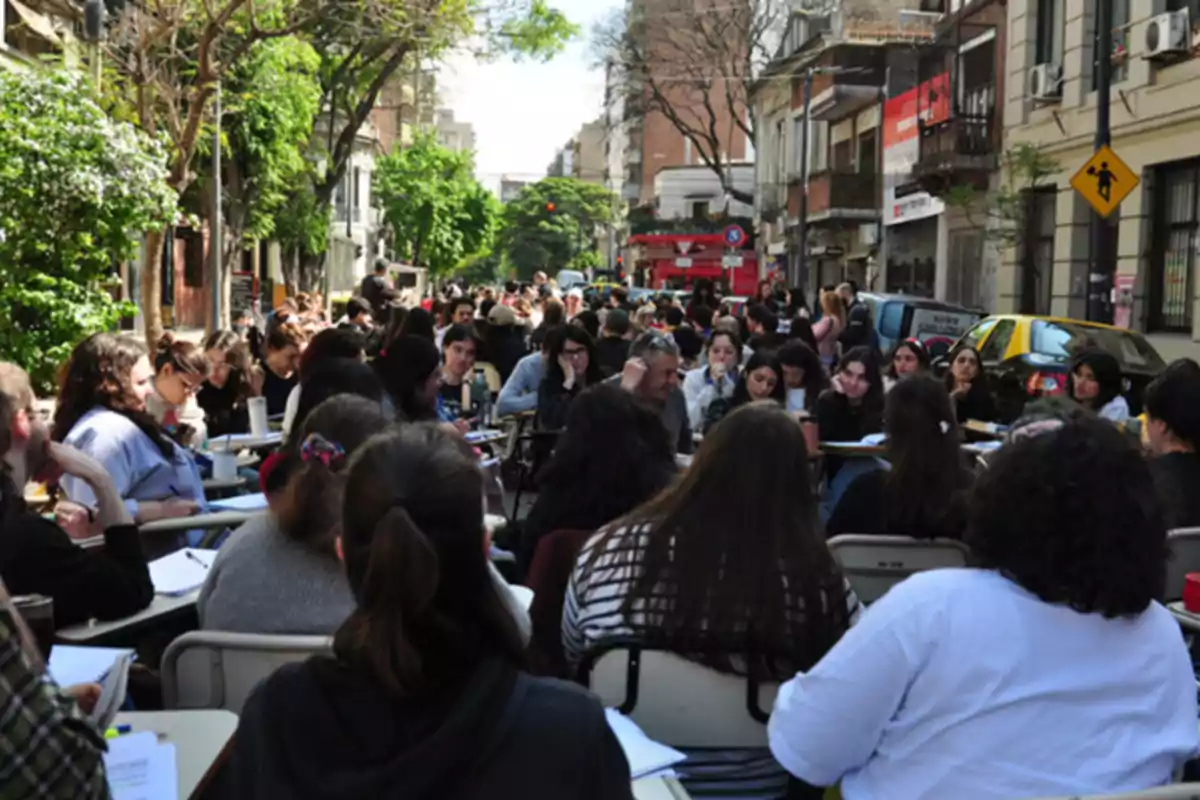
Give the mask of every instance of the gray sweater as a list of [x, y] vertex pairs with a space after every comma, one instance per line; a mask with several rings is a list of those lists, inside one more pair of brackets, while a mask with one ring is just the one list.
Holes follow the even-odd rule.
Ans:
[[249, 520], [234, 532], [219, 551], [200, 594], [198, 605], [200, 624], [203, 629], [251, 633], [332, 635], [356, 607], [341, 564], [335, 557], [320, 555], [286, 538], [271, 514], [265, 513]]

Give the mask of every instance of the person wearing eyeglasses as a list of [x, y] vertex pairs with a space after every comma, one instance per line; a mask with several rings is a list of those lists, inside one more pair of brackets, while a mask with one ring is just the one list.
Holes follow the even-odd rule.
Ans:
[[203, 349], [198, 345], [185, 341], [178, 341], [168, 332], [159, 341], [154, 357], [155, 375], [152, 382], [153, 390], [146, 398], [146, 409], [165, 430], [186, 446], [200, 446], [208, 436], [204, 412], [196, 400], [196, 394], [203, 386], [211, 370], [211, 365]]
[[640, 335], [632, 344], [629, 357], [620, 375], [610, 379], [648, 402], [661, 412], [663, 421], [679, 454], [691, 454], [694, 449], [686, 399], [679, 380], [680, 350], [671, 337], [656, 331], [649, 331]]
[[602, 375], [594, 341], [584, 329], [571, 325], [562, 325], [551, 330], [547, 339], [547, 360], [546, 373], [539, 387], [538, 398], [538, 427], [543, 430], [554, 431], [563, 429], [571, 402], [585, 389], [602, 381]]

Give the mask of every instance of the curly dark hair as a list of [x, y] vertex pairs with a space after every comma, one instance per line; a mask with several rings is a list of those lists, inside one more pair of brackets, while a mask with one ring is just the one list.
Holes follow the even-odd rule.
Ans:
[[997, 571], [1046, 602], [1065, 605], [1081, 613], [1098, 613], [1107, 618], [1138, 615], [1164, 594], [1167, 552], [1165, 523], [1147, 462], [1124, 434], [1102, 419], [1070, 418], [1057, 428], [1012, 442], [1002, 448], [975, 484], [964, 541], [971, 547], [976, 566]]
[[134, 401], [130, 374], [139, 360], [148, 357], [148, 350], [141, 341], [130, 336], [122, 336], [101, 332], [88, 337], [76, 345], [61, 372], [57, 407], [55, 412], [52, 439], [62, 443], [77, 422], [93, 408], [102, 407], [123, 415], [148, 436], [166, 459], [171, 460], [174, 452], [173, 445], [155, 419]]

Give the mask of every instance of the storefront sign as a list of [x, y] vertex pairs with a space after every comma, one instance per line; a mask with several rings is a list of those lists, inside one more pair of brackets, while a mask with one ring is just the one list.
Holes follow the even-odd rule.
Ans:
[[887, 99], [884, 106], [882, 167], [884, 174], [883, 209], [883, 223], [890, 226], [937, 215], [944, 211], [944, 203], [923, 191], [898, 194], [898, 189], [914, 184], [913, 170], [919, 157], [920, 127], [917, 120], [922, 119], [927, 126], [949, 120], [951, 99], [948, 73], [943, 73], [902, 94]]

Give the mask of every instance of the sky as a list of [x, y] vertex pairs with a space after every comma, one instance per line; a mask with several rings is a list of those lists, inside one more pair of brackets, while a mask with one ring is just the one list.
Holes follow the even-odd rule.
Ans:
[[438, 75], [441, 105], [453, 109], [456, 119], [473, 123], [476, 136], [476, 172], [481, 181], [495, 190], [502, 174], [527, 181], [543, 177], [555, 154], [585, 123], [597, 119], [603, 111], [604, 69], [592, 67], [588, 39], [593, 24], [624, 4], [624, 0], [558, 0], [553, 4], [582, 29], [579, 38], [568, 45], [564, 52], [548, 63], [502, 61], [483, 65], [466, 55], [451, 58]]

